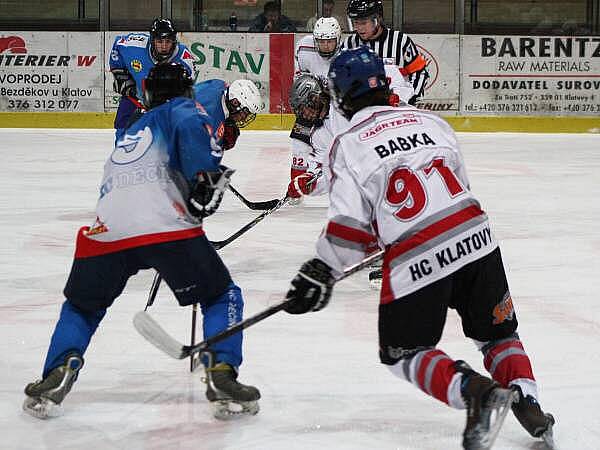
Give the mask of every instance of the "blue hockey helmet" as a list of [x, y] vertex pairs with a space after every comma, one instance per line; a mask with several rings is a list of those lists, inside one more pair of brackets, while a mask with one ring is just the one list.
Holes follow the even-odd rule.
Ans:
[[329, 69], [330, 88], [334, 103], [349, 120], [358, 111], [366, 106], [381, 103], [370, 102], [370, 98], [374, 100], [379, 92], [389, 93], [389, 85], [386, 77], [383, 60], [369, 48], [364, 45], [353, 49], [344, 50], [337, 55], [332, 62]]

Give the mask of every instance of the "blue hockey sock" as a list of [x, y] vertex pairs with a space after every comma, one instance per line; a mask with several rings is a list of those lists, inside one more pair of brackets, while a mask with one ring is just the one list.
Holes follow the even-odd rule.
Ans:
[[[201, 308], [203, 315], [203, 334], [205, 340], [215, 335], [242, 320], [243, 314], [243, 300], [240, 288], [232, 282], [228, 287], [225, 293], [220, 296], [209, 301], [201, 304]], [[224, 362], [236, 368], [242, 363], [242, 332], [240, 332], [211, 346], [211, 350], [216, 353], [216, 362]]]
[[60, 316], [53, 333], [44, 366], [42, 378], [45, 378], [51, 370], [63, 364], [65, 356], [69, 353], [74, 351], [83, 357], [91, 338], [105, 314], [106, 310], [94, 312], [86, 312], [74, 306], [67, 299], [62, 306]]

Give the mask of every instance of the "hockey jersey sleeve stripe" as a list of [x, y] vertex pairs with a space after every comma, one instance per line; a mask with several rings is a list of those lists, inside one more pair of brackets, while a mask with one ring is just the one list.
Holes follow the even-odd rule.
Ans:
[[358, 248], [365, 249], [376, 242], [376, 237], [372, 234], [362, 230], [331, 221], [327, 224], [326, 233], [326, 239], [335, 244], [342, 247], [353, 248]]
[[84, 258], [98, 256], [123, 250], [142, 246], [174, 241], [193, 238], [201, 236], [205, 234], [201, 225], [196, 227], [180, 230], [142, 235], [108, 242], [104, 242], [90, 238], [87, 234], [91, 231], [89, 227], [82, 227], [78, 233], [76, 243], [75, 258]]

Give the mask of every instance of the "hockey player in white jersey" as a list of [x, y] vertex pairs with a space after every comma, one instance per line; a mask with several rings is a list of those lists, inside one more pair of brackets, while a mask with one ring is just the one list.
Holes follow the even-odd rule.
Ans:
[[[454, 408], [466, 408], [468, 413], [463, 438], [464, 449], [487, 449], [491, 447], [506, 414], [511, 407], [517, 419], [532, 436], [550, 439], [554, 420], [550, 414], [544, 414], [537, 401], [537, 386], [529, 359], [517, 332], [517, 322], [498, 244], [491, 231], [488, 218], [470, 189], [463, 159], [455, 136], [449, 125], [436, 115], [407, 106], [388, 106], [390, 93], [381, 58], [364, 47], [339, 53], [332, 63], [329, 73], [334, 103], [350, 121], [349, 129], [336, 136], [330, 152], [332, 178], [328, 221], [316, 244], [317, 256], [305, 262], [291, 283], [286, 311], [295, 314], [318, 311], [328, 304], [335, 281], [345, 269], [362, 260], [376, 240], [385, 248], [379, 310], [379, 339], [380, 359], [395, 376], [407, 380], [426, 393]], [[453, 359], [437, 347], [441, 337], [448, 308], [454, 308], [460, 316], [465, 335], [474, 340], [484, 357], [484, 365], [492, 378], [479, 374], [462, 361]]]
[[323, 17], [317, 20], [312, 34], [302, 37], [296, 46], [295, 53], [295, 75], [307, 72], [326, 78], [332, 56], [336, 54], [341, 42], [342, 32], [341, 28], [337, 20], [332, 17]]

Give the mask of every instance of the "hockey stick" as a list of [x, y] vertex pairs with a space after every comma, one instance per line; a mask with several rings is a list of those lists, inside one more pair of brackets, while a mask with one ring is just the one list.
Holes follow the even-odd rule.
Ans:
[[[265, 211], [226, 239], [221, 241], [209, 241], [217, 251], [244, 234], [269, 215], [282, 207], [290, 199], [287, 195], [276, 202], [275, 206]], [[145, 310], [154, 303], [162, 278], [159, 273], [156, 273], [150, 290]]]
[[[286, 194], [284, 198], [277, 200], [274, 206], [257, 217], [228, 238], [222, 241], [210, 242], [217, 251], [245, 233], [270, 214], [278, 209], [286, 203], [289, 199]], [[144, 312], [154, 303], [162, 278], [158, 272], [157, 272], [154, 277]], [[195, 345], [195, 335], [197, 311], [197, 305], [194, 305], [192, 313], [192, 326], [191, 345]], [[190, 371], [194, 371], [194, 362], [192, 357], [190, 363]]]
[[[140, 311], [134, 316], [133, 323], [138, 332], [147, 340], [168, 355], [176, 359], [184, 359], [199, 352], [207, 350], [210, 346], [247, 328], [284, 309], [290, 300], [285, 300], [266, 309], [261, 312], [242, 321], [213, 336], [202, 342], [191, 346], [182, 344], [171, 336], [145, 311]], [[337, 281], [344, 279], [357, 272], [383, 257], [384, 251], [382, 250], [367, 257], [360, 262], [346, 269], [343, 274]]]
[[281, 199], [277, 200], [277, 203], [271, 208], [265, 211], [250, 222], [245, 225], [237, 231], [227, 238], [221, 241], [209, 241], [217, 251], [227, 245], [245, 233], [252, 228], [266, 217], [282, 207], [291, 199], [287, 195]]
[[280, 199], [275, 199], [267, 201], [252, 202], [245, 198], [240, 192], [236, 190], [233, 186], [229, 185], [229, 190], [241, 201], [251, 210], [260, 210], [262, 211], [271, 209], [275, 207], [279, 203]]
[[157, 293], [161, 282], [161, 278], [157, 271], [153, 279], [153, 280], [149, 293], [148, 299], [144, 311], [145, 311], [151, 306], [152, 306], [156, 298]]

